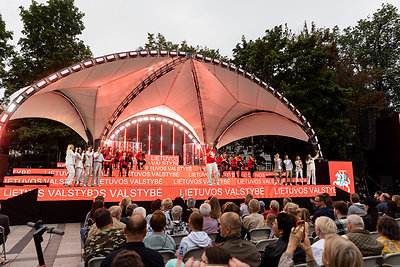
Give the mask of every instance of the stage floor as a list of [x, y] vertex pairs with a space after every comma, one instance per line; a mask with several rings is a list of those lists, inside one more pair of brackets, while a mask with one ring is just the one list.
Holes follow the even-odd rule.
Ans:
[[[90, 200], [99, 195], [103, 195], [106, 202], [118, 202], [124, 197], [129, 197], [134, 201], [151, 201], [156, 199], [172, 198], [181, 196], [185, 199], [192, 197], [199, 199], [206, 199], [212, 195], [220, 199], [244, 199], [247, 194], [251, 194], [256, 198], [283, 198], [287, 196], [294, 197], [312, 197], [325, 192], [332, 196], [336, 195], [335, 185], [274, 185], [273, 172], [255, 172], [252, 179], [248, 171], [242, 171], [243, 178], [235, 178], [232, 170], [224, 173], [225, 178], [219, 178], [219, 185], [208, 186], [206, 172], [197, 166], [162, 166], [158, 168], [154, 167], [149, 170], [131, 170], [128, 177], [122, 176], [102, 177], [100, 187], [63, 187], [67, 174], [65, 169], [14, 169], [15, 176], [6, 176], [3, 181], [5, 186], [0, 188], [0, 200], [8, 199], [34, 189], [38, 189], [38, 201], [55, 201]], [[114, 175], [119, 174], [119, 170], [114, 170]]]

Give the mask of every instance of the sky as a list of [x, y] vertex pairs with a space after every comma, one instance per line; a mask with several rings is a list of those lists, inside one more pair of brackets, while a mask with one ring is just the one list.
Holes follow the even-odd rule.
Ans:
[[[83, 21], [86, 28], [80, 37], [92, 50], [94, 57], [125, 51], [135, 50], [147, 42], [147, 33], [162, 33], [170, 42], [181, 43], [184, 39], [191, 45], [199, 45], [215, 49], [219, 49], [221, 54], [230, 57], [232, 56], [232, 49], [240, 42], [243, 35], [249, 40], [253, 40], [264, 35], [265, 29], [270, 29], [277, 25], [287, 24], [294, 32], [300, 32], [305, 22], [315, 22], [317, 27], [326, 27], [331, 28], [337, 25], [340, 29], [356, 25], [358, 20], [366, 18], [380, 8], [383, 3], [389, 3], [400, 9], [400, 0], [389, 1], [369, 0], [282, 0], [278, 1], [262, 0], [201, 0], [196, 1], [188, 0], [158, 0], [148, 1], [126, 0], [75, 0], [75, 4], [84, 15]], [[32, 0], [0, 0], [0, 13], [6, 23], [6, 29], [14, 32], [14, 39], [11, 43], [15, 45], [21, 36], [22, 24], [19, 14], [19, 5], [28, 9]], [[47, 2], [42, 0], [36, 0], [40, 3]]]

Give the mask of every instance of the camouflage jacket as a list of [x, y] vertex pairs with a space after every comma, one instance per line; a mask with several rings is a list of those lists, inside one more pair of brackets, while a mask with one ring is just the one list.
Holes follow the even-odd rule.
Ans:
[[84, 253], [83, 257], [85, 261], [89, 261], [91, 259], [95, 257], [104, 257], [108, 255], [111, 251], [117, 250], [123, 247], [126, 242], [126, 238], [122, 229], [110, 228], [103, 230], [86, 241], [84, 249]]

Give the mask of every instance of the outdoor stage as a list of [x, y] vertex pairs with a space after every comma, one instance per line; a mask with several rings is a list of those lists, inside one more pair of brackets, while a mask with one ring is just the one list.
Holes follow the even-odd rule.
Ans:
[[[104, 196], [106, 202], [118, 202], [124, 197], [129, 197], [134, 201], [151, 201], [156, 199], [172, 198], [182, 196], [186, 199], [191, 196], [199, 200], [214, 196], [220, 199], [244, 199], [249, 192], [256, 198], [262, 199], [267, 198], [302, 197], [312, 197], [325, 192], [332, 196], [336, 196], [336, 188], [340, 179], [349, 184], [340, 187], [350, 193], [354, 192], [354, 184], [352, 174], [352, 169], [343, 170], [343, 167], [351, 168], [351, 162], [329, 162], [331, 184], [321, 185], [274, 185], [273, 172], [255, 172], [252, 179], [248, 171], [242, 171], [242, 178], [235, 178], [233, 171], [226, 171], [223, 178], [219, 178], [219, 185], [208, 186], [205, 168], [200, 166], [187, 166], [177, 165], [176, 161], [170, 161], [167, 156], [151, 156], [146, 170], [129, 170], [129, 177], [119, 177], [119, 170], [114, 170], [112, 177], [102, 177], [100, 187], [63, 187], [67, 174], [66, 169], [31, 169], [17, 168], [13, 170], [14, 176], [6, 176], [3, 181], [5, 186], [0, 188], [0, 200], [5, 200], [17, 196], [34, 189], [38, 189], [37, 201], [56, 201], [91, 200], [100, 195]], [[156, 157], [167, 160], [159, 160], [157, 165]]]

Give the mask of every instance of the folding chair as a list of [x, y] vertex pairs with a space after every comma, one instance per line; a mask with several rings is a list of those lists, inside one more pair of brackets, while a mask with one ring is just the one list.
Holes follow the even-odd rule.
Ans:
[[183, 256], [183, 262], [186, 262], [189, 258], [194, 257], [195, 260], [200, 260], [203, 253], [204, 249], [203, 247], [195, 247], [197, 248], [192, 248], [187, 251], [186, 252]]
[[89, 260], [88, 265], [88, 267], [100, 267], [101, 264], [105, 257], [94, 257], [96, 258], [91, 258], [93, 259]]
[[2, 250], [0, 255], [4, 255], [4, 257], [3, 257], [6, 261], [6, 250], [5, 245], [6, 239], [4, 227], [0, 226], [0, 233], [2, 236], [3, 243], [2, 246]]
[[265, 248], [268, 244], [276, 242], [277, 238], [272, 238], [274, 239], [267, 239], [261, 240], [256, 243], [256, 248], [257, 246], [258, 250], [260, 253], [261, 255], [265, 250]]
[[218, 232], [214, 232], [212, 233], [207, 233], [211, 240], [214, 242], [216, 237], [218, 234]]
[[376, 239], [381, 236], [380, 235], [379, 233], [375, 231], [376, 232], [370, 232], [370, 235], [375, 239]]
[[389, 254], [386, 254], [383, 258], [379, 266], [386, 267], [391, 267], [400, 266], [400, 253], [393, 253]]
[[260, 240], [268, 239], [270, 235], [271, 231], [271, 229], [265, 228], [260, 228], [258, 229], [253, 229], [248, 232], [250, 232], [251, 240], [254, 244], [255, 243]]
[[180, 234], [178, 235], [171, 235], [171, 236], [173, 239], [176, 245], [176, 248], [179, 248], [180, 243], [182, 239], [188, 235], [189, 234]]
[[174, 251], [170, 250], [162, 250], [158, 251], [161, 255], [163, 257], [165, 265], [170, 259], [175, 259], [176, 257], [176, 255]]
[[375, 255], [377, 256], [373, 256], [363, 257], [363, 267], [375, 267], [379, 266], [379, 264], [383, 257], [380, 255]]

